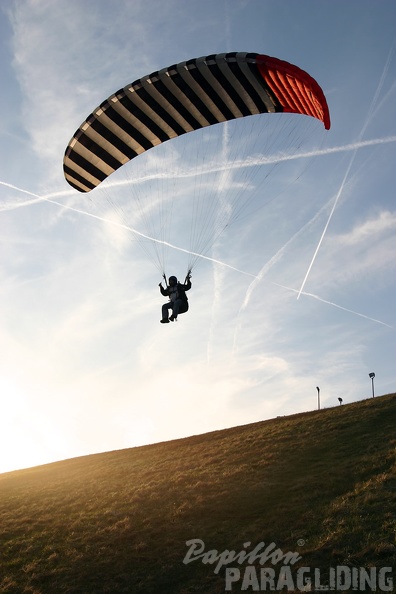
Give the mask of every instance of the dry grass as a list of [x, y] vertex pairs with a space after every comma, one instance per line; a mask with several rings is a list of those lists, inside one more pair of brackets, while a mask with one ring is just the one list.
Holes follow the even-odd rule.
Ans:
[[337, 564], [362, 567], [395, 565], [396, 495], [395, 450], [396, 395], [390, 395], [336, 408], [281, 418], [180, 440], [81, 458], [0, 475], [0, 592], [20, 594], [91, 593], [176, 594], [225, 592], [224, 569], [215, 575], [213, 566], [199, 562], [183, 565], [187, 540], [200, 537], [209, 549], [241, 551], [244, 543], [274, 542], [283, 551], [298, 551], [302, 557], [300, 565], [326, 569]]

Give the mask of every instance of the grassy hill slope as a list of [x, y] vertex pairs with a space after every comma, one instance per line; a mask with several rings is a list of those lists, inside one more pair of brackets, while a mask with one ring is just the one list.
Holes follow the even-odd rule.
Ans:
[[[74, 593], [212, 594], [225, 591], [225, 567], [215, 574], [215, 565], [200, 559], [187, 564], [182, 563], [189, 548], [185, 541], [200, 539], [205, 543], [205, 550], [251, 550], [261, 542], [274, 544], [284, 552], [297, 552], [301, 558], [293, 567], [293, 571], [300, 566], [320, 568], [325, 577], [330, 566], [395, 567], [396, 493], [395, 451], [396, 439], [396, 398], [395, 394], [330, 409], [285, 417], [159, 444], [83, 457], [0, 475], [0, 592], [39, 594]], [[247, 564], [234, 562], [230, 566], [239, 568], [242, 576]], [[239, 592], [242, 586], [240, 581], [232, 586], [232, 591]], [[242, 547], [249, 541], [252, 547]], [[253, 581], [247, 591], [253, 591]]]

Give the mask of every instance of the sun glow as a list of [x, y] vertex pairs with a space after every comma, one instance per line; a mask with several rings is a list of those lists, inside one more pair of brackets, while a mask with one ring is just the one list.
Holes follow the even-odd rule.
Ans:
[[48, 429], [44, 418], [33, 408], [32, 404], [25, 395], [23, 387], [19, 385], [17, 381], [3, 376], [0, 380], [0, 391], [2, 395], [2, 407], [0, 423], [0, 446], [1, 450], [0, 463], [0, 472], [4, 472], [34, 466], [42, 463], [43, 459], [50, 457], [51, 446], [48, 442], [48, 437], [44, 437]]

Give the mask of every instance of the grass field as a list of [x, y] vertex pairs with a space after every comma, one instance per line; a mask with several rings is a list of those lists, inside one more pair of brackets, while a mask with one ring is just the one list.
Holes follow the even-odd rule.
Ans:
[[[0, 593], [39, 594], [73, 593], [214, 594], [226, 591], [273, 591], [292, 592], [292, 584], [278, 581], [279, 567], [288, 565], [296, 592], [310, 590], [303, 583], [296, 585], [297, 568], [318, 568], [321, 584], [331, 579], [331, 569], [336, 567], [363, 568], [372, 579], [374, 568], [392, 567], [393, 574], [387, 573], [386, 589], [366, 581], [363, 588], [356, 569], [350, 589], [346, 582], [343, 591], [396, 592], [396, 483], [395, 460], [396, 432], [396, 395], [392, 394], [330, 409], [276, 419], [164, 443], [83, 457], [0, 475]], [[200, 538], [207, 556], [183, 563], [189, 548], [185, 542]], [[214, 551], [245, 551], [245, 555], [216, 570], [218, 562]], [[267, 560], [245, 556], [261, 543], [265, 543], [260, 552], [274, 543]], [[263, 587], [260, 570], [270, 567], [276, 576], [272, 583], [267, 572]], [[296, 553], [290, 563], [280, 553]]]

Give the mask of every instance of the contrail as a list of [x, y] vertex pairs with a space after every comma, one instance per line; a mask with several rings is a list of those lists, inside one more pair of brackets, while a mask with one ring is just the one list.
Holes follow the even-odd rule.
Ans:
[[[260, 165], [273, 165], [282, 162], [328, 155], [341, 152], [348, 152], [372, 146], [396, 142], [396, 135], [352, 143], [345, 145], [294, 154], [290, 155], [284, 154], [278, 154], [270, 156], [264, 155], [258, 155], [245, 158], [246, 159], [235, 160], [231, 163], [223, 162], [210, 164], [200, 169], [202, 174], [218, 173], [235, 169], [239, 169], [253, 167]], [[189, 169], [180, 169], [176, 171], [169, 170], [159, 173], [143, 175], [133, 179], [119, 180], [112, 182], [104, 182], [103, 185], [106, 189], [113, 188], [120, 186], [139, 184], [153, 179], [182, 178], [188, 178], [196, 175], [196, 169], [193, 168]]]
[[329, 201], [320, 208], [318, 212], [297, 231], [287, 241], [270, 259], [260, 270], [254, 281], [252, 282], [247, 291], [242, 305], [239, 311], [241, 311], [247, 307], [252, 293], [256, 286], [262, 279], [267, 272], [279, 261], [288, 247], [299, 237], [305, 233], [307, 229], [313, 225], [320, 217], [325, 209], [326, 210], [330, 201]]
[[[214, 321], [216, 317], [216, 311], [220, 298], [220, 291], [223, 279], [222, 273], [215, 267], [213, 269], [213, 297], [211, 305], [211, 310], [210, 323], [208, 333], [208, 338], [206, 346], [206, 358], [208, 365], [212, 358], [212, 347], [214, 339], [214, 334], [215, 330], [214, 325]], [[213, 194], [217, 195], [220, 203], [220, 208], [217, 209], [217, 213], [213, 212], [213, 216], [215, 221], [215, 234], [217, 235], [219, 230], [220, 216], [223, 206], [223, 208], [228, 206], [227, 199], [227, 195], [222, 192], [221, 191], [222, 184], [226, 182], [227, 176], [232, 174], [225, 171], [222, 171], [217, 182], [217, 186]], [[229, 151], [229, 129], [228, 122], [225, 122], [225, 124], [222, 128], [220, 150], [225, 159]], [[212, 247], [212, 254], [216, 253], [216, 239]], [[192, 247], [194, 243], [190, 242], [190, 246]]]
[[278, 283], [274, 282], [270, 283], [290, 291], [310, 297], [326, 304], [328, 304], [342, 310], [355, 315], [377, 323], [387, 327], [394, 330], [394, 327], [386, 323], [374, 318], [368, 316], [353, 310], [346, 308], [335, 303], [324, 299], [315, 294], [302, 291], [302, 294], [300, 290], [295, 289], [282, 285]]
[[[46, 197], [41, 197], [31, 192], [13, 186], [4, 182], [0, 182], [0, 184], [8, 186], [32, 196], [37, 199], [33, 202], [45, 201], [65, 209], [78, 213], [129, 231], [151, 241], [165, 245], [173, 249], [199, 257], [235, 271], [244, 275], [249, 276], [258, 281], [262, 279], [264, 272], [262, 269], [261, 274], [257, 275], [242, 270], [217, 259], [197, 253], [164, 241], [153, 238], [134, 229], [128, 226], [73, 207], [68, 206]], [[298, 290], [270, 281], [270, 283], [283, 289], [302, 294], [338, 308], [358, 316], [362, 317], [393, 329], [393, 326], [355, 311], [348, 309], [329, 301], [323, 299], [315, 294], [298, 291]], [[29, 204], [33, 204], [32, 200]]]
[[[181, 247], [162, 240], [160, 240], [145, 234], [125, 224], [110, 220], [95, 214], [73, 207], [63, 204], [46, 196], [40, 196], [34, 193], [17, 187], [11, 184], [0, 181], [0, 185], [3, 185], [27, 194], [34, 197], [34, 200], [29, 201], [28, 203], [22, 203], [14, 208], [16, 208], [22, 205], [30, 204], [36, 204], [40, 202], [48, 202], [64, 209], [72, 211], [95, 219], [128, 231], [144, 239], [150, 240], [155, 243], [160, 244], [193, 256], [208, 260], [243, 274], [254, 277], [255, 275], [244, 271], [218, 260]], [[0, 210], [8, 210], [8, 207], [4, 207]]]
[[32, 205], [45, 200], [44, 198], [36, 194], [18, 187], [12, 184], [0, 180], [0, 185], [7, 187], [28, 195], [34, 197], [34, 200], [24, 201], [26, 202], [20, 202], [16, 204], [7, 205], [3, 205], [0, 207], [0, 211], [4, 211], [13, 210], [20, 208], [24, 206]]
[[352, 156], [345, 174], [338, 191], [333, 205], [325, 226], [307, 271], [298, 294], [297, 298], [298, 300], [303, 290], [305, 285], [322, 243], [333, 215], [339, 199], [341, 195], [356, 155], [356, 151]]
[[359, 139], [361, 139], [370, 122], [378, 107], [378, 100], [387, 75], [389, 70], [392, 58], [393, 52], [394, 54], [395, 42], [389, 52], [380, 80], [372, 101], [369, 108], [365, 123], [360, 134]]
[[[335, 303], [324, 299], [315, 294], [299, 290], [271, 281], [267, 281], [271, 284], [292, 292], [309, 297], [347, 312], [380, 324], [389, 328], [393, 329], [393, 326], [379, 320], [353, 310], [346, 308]], [[258, 275], [255, 275], [244, 272], [244, 274], [254, 277], [254, 279], [248, 289], [243, 303], [239, 311], [238, 316], [242, 310], [246, 308], [252, 293], [257, 283], [261, 282], [264, 275], [268, 270], [279, 258], [281, 256], [284, 249], [301, 231], [305, 229], [305, 225], [282, 249], [261, 269]]]
[[[353, 151], [367, 147], [396, 142], [396, 135], [386, 137], [357, 142], [339, 146], [291, 155], [276, 155], [270, 156], [260, 155], [253, 157], [249, 157], [244, 160], [235, 161], [229, 164], [225, 163], [213, 164], [201, 169], [201, 174], [217, 173], [228, 170], [252, 167], [259, 165], [274, 164], [281, 162], [327, 155], [335, 153]], [[133, 179], [119, 180], [102, 184], [103, 189], [108, 189], [130, 185], [139, 184], [155, 179], [176, 178], [188, 178], [196, 175], [196, 170], [193, 168], [176, 171], [168, 171], [161, 173], [150, 174], [137, 177]], [[7, 211], [31, 205], [57, 197], [81, 195], [74, 190], [62, 190], [57, 192], [53, 192], [43, 196], [38, 195], [9, 183], [0, 180], [1, 185], [20, 192], [34, 197], [34, 200], [8, 205], [4, 205], [0, 206], [0, 212]]]
[[352, 155], [332, 208], [321, 236], [303, 281], [297, 297], [298, 300], [303, 290], [322, 243], [333, 215], [339, 199], [342, 193], [357, 153], [358, 148], [362, 143], [361, 139], [367, 128], [372, 118], [376, 104], [384, 83], [390, 64], [393, 51], [393, 46], [389, 53], [374, 96], [370, 104], [367, 116], [358, 137], [358, 141], [354, 146]]
[[100, 216], [74, 207], [68, 206], [54, 200], [42, 196], [42, 200], [58, 206], [65, 209], [84, 215], [128, 231], [140, 237], [176, 250], [194, 256], [211, 261], [222, 266], [224, 266], [242, 274], [254, 277], [255, 275], [252, 274], [237, 268], [214, 258], [209, 257], [165, 241], [157, 239], [141, 232], [125, 224], [110, 220]]
[[[344, 307], [333, 302], [326, 300], [315, 294], [303, 291], [289, 287], [273, 281], [267, 281], [271, 284], [278, 287], [294, 293], [301, 294], [305, 296], [310, 297], [319, 301], [337, 308], [352, 314], [380, 324], [391, 329], [394, 329], [394, 327], [382, 321], [377, 319], [358, 312]], [[243, 273], [255, 277], [251, 284], [248, 290], [249, 295], [246, 296], [244, 303], [240, 309], [239, 314], [245, 307], [246, 300], [250, 299], [250, 294], [254, 287], [255, 281], [262, 281], [262, 276], [266, 270], [262, 270], [260, 274], [255, 276], [248, 273]]]

